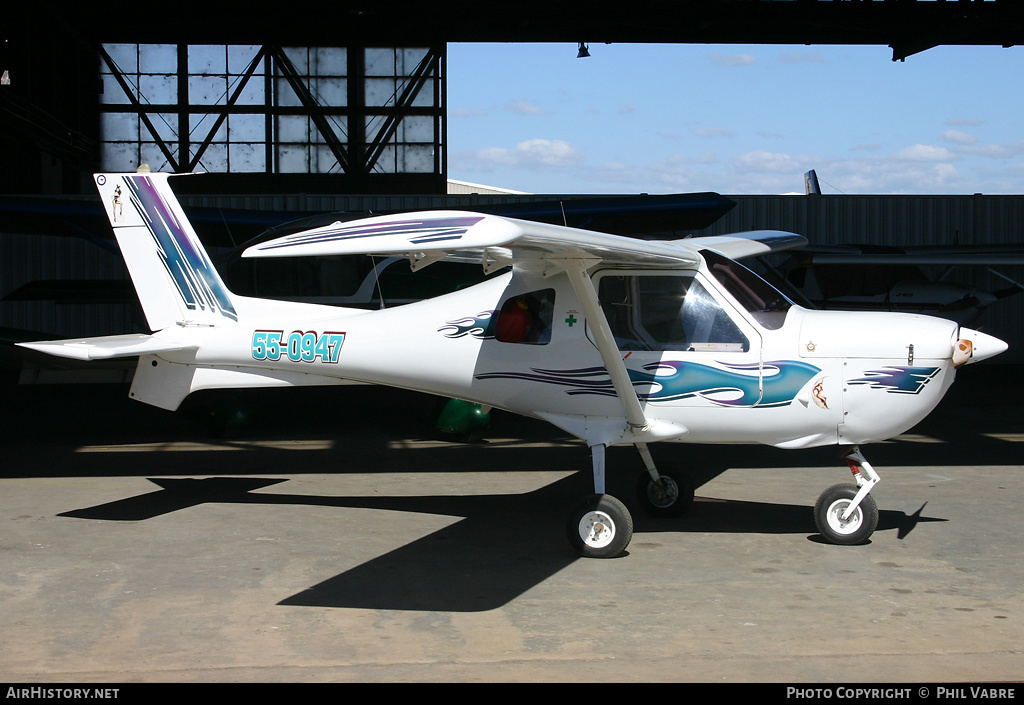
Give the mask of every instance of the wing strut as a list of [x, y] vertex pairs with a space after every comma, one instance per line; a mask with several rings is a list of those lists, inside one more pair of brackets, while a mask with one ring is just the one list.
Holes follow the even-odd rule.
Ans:
[[600, 305], [593, 282], [587, 273], [587, 269], [600, 262], [598, 258], [561, 258], [551, 260], [563, 267], [579, 300], [605, 367], [609, 374], [617, 396], [622, 405], [626, 420], [631, 431], [637, 433], [645, 430], [650, 426], [646, 418], [622, 357], [619, 353], [609, 324]]

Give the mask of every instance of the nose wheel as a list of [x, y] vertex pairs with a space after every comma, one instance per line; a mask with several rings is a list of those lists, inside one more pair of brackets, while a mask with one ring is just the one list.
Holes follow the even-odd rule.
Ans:
[[844, 483], [832, 486], [823, 492], [816, 502], [814, 510], [815, 523], [822, 537], [830, 543], [841, 545], [853, 545], [866, 543], [877, 527], [879, 515], [876, 502], [869, 493], [880, 478], [855, 446], [845, 457], [857, 484]]
[[833, 486], [823, 492], [819, 497], [815, 505], [815, 521], [820, 534], [830, 543], [841, 545], [853, 545], [865, 543], [877, 527], [878, 511], [875, 499], [868, 494], [857, 506], [850, 510], [852, 503], [858, 492], [857, 485], [845, 483]]

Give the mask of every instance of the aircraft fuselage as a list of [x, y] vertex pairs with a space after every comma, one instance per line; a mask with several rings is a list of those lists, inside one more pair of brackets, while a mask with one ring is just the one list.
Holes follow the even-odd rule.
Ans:
[[[623, 429], [622, 410], [575, 292], [563, 272], [547, 278], [516, 272], [449, 295], [386, 310], [314, 309], [325, 315], [296, 321], [291, 308], [283, 318], [262, 317], [258, 328], [237, 324], [162, 333], [202, 338], [197, 352], [163, 353], [160, 360], [197, 368], [190, 390], [223, 385], [225, 375], [253, 375], [254, 384], [278, 373], [290, 384], [357, 381], [390, 385], [474, 402], [549, 421], [591, 442], [628, 443], [661, 440], [702, 443], [763, 443], [782, 447], [857, 444], [893, 437], [913, 426], [933, 409], [954, 379], [951, 351], [958, 338], [959, 328], [947, 320], [909, 314], [811, 311], [793, 305], [765, 327], [705, 272], [606, 270], [593, 273], [598, 290], [654, 284], [669, 294], [649, 296], [639, 318], [628, 322], [645, 293], [616, 312], [616, 301], [601, 302], [617, 330], [620, 353], [651, 427], [643, 431]], [[695, 295], [695, 281], [713, 308], [717, 334], [687, 329], [687, 302]], [[674, 292], [676, 276], [684, 279], [690, 293]], [[512, 330], [518, 308], [530, 319]]]

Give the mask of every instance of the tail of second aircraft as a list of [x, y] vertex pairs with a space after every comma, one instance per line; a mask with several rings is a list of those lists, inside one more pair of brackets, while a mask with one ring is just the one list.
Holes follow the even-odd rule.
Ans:
[[169, 173], [137, 173], [133, 174], [96, 174], [95, 182], [151, 330], [158, 331], [173, 325], [214, 324], [238, 318], [232, 296], [213, 265], [168, 184]]

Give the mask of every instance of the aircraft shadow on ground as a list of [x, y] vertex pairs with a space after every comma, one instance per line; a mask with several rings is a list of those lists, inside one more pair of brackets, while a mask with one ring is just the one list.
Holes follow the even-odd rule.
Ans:
[[[384, 430], [417, 399], [406, 395], [377, 397], [369, 390], [357, 390], [340, 397], [321, 392], [306, 397], [306, 408], [318, 408], [322, 432], [329, 426], [348, 429], [348, 446], [328, 451], [266, 451], [163, 453], [75, 453], [45, 446], [62, 422], [84, 440], [93, 439], [105, 414], [96, 414], [93, 394], [83, 391], [77, 407], [55, 406], [66, 414], [40, 431], [27, 420], [8, 435], [23, 446], [33, 461], [7, 471], [7, 476], [68, 475], [147, 476], [188, 474], [217, 476], [187, 479], [155, 478], [157, 490], [105, 504], [62, 513], [63, 517], [115, 521], [140, 521], [207, 503], [371, 508], [453, 516], [460, 520], [289, 597], [280, 604], [398, 610], [483, 611], [502, 606], [577, 560], [566, 539], [564, 523], [571, 506], [592, 489], [586, 448], [532, 422], [513, 422], [501, 431], [511, 439], [532, 439], [534, 447], [518, 447], [516, 442], [396, 450], [388, 440], [410, 438], [419, 425], [408, 417], [400, 430]], [[287, 479], [255, 476], [263, 469], [289, 473], [429, 471], [458, 472], [538, 470], [574, 467], [581, 471], [528, 493], [507, 495], [389, 497], [348, 497], [281, 494], [265, 491]], [[1021, 415], [1018, 407], [987, 407], [965, 393], [927, 421], [920, 431], [941, 442], [897, 442], [870, 446], [864, 450], [884, 478], [888, 465], [930, 466], [1019, 465], [1019, 443], [990, 437], [988, 432], [1021, 433]], [[805, 534], [810, 541], [818, 540], [811, 506], [700, 498], [686, 518], [660, 521], [644, 516], [632, 500], [634, 479], [640, 470], [638, 456], [631, 448], [612, 448], [608, 455], [608, 491], [626, 501], [633, 511], [637, 534], [681, 532]], [[659, 460], [681, 460], [698, 488], [728, 469], [782, 468], [831, 468], [832, 480], [821, 474], [821, 488], [850, 478], [836, 448], [790, 451], [758, 446], [701, 446], [660, 444], [651, 448]], [[904, 538], [920, 522], [945, 520], [926, 516], [924, 505], [912, 514], [882, 509], [878, 528]], [[126, 413], [119, 417], [133, 439], [145, 428], [158, 437], [177, 437], [159, 425], [161, 417]], [[263, 434], [272, 436], [283, 425], [297, 437], [310, 437], [299, 416], [286, 414], [299, 407], [289, 403], [280, 419], [265, 419]], [[38, 419], [59, 397], [40, 402]], [[277, 394], [260, 398], [277, 402]]]
[[[207, 503], [224, 503], [378, 509], [462, 517], [456, 522], [280, 601], [281, 605], [368, 609], [474, 612], [496, 609], [525, 593], [578, 559], [565, 538], [565, 520], [570, 506], [586, 491], [590, 478], [582, 474], [569, 476], [525, 494], [492, 495], [393, 497], [349, 497], [279, 494], [260, 491], [287, 480], [243, 477], [215, 477], [203, 479], [150, 479], [161, 489], [113, 502], [63, 513], [62, 517], [110, 521], [140, 521]], [[635, 531], [640, 534], [665, 532], [807, 534], [809, 540], [818, 540], [810, 506], [698, 498], [687, 516], [679, 519], [653, 519], [634, 509]], [[914, 514], [881, 510], [878, 531], [896, 530], [901, 539], [921, 521], [944, 521], [923, 516], [923, 507]]]
[[[18, 410], [2, 429], [9, 461], [0, 471], [0, 477], [96, 475], [160, 475], [199, 474], [195, 467], [207, 460], [194, 454], [169, 453], [127, 454], [77, 452], [77, 448], [151, 443], [154, 447], [175, 441], [203, 442], [262, 453], [257, 461], [249, 458], [228, 470], [226, 453], [210, 457], [214, 474], [257, 474], [261, 467], [282, 467], [270, 458], [288, 463], [288, 472], [384, 472], [432, 463], [423, 459], [422, 445], [410, 454], [391, 445], [422, 435], [436, 417], [436, 398], [405, 391], [365, 387], [243, 390], [242, 403], [251, 409], [251, 423], [229, 439], [213, 439], [196, 417], [207, 396], [196, 392], [192, 409], [172, 413], [129, 400], [124, 385], [14, 385], [4, 389], [11, 407]], [[936, 466], [1019, 465], [1021, 439], [1024, 435], [1024, 408], [1009, 391], [1024, 383], [1024, 366], [982, 367], [966, 371], [934, 413], [909, 432], [931, 442], [897, 441], [866, 446], [866, 456], [882, 473], [892, 465]], [[463, 453], [466, 461], [448, 464], [448, 468], [561, 468], [569, 453], [586, 465], [586, 448], [560, 431], [540, 421], [495, 412], [491, 427], [482, 432], [484, 440], [501, 436], [521, 442], [505, 442], [500, 453]], [[835, 448], [795, 451], [756, 446], [654, 444], [651, 448], [665, 459], [679, 459], [689, 471], [704, 472], [704, 468], [795, 467], [844, 467]], [[336, 446], [321, 456], [276, 456], [260, 442], [280, 440], [332, 439]], [[619, 471], [619, 466], [609, 462], [609, 475]], [[435, 457], [452, 458], [439, 451]], [[534, 453], [523, 450], [532, 443]]]

